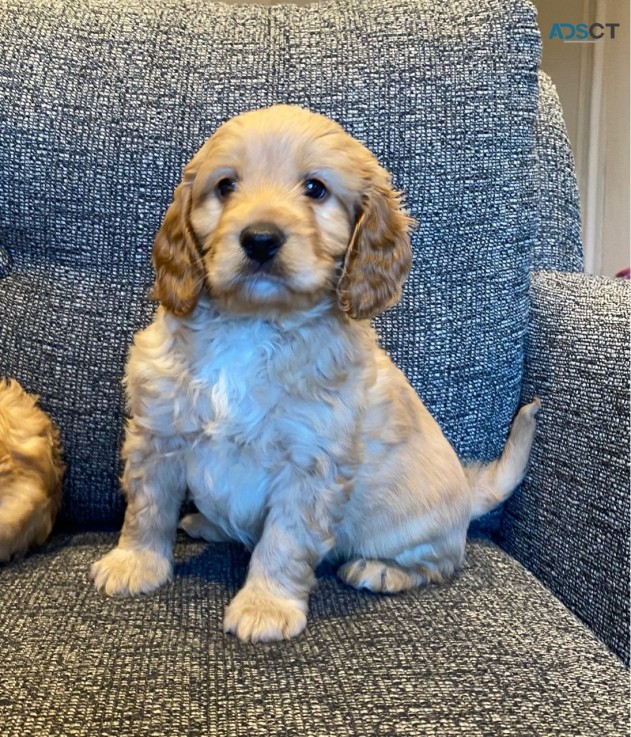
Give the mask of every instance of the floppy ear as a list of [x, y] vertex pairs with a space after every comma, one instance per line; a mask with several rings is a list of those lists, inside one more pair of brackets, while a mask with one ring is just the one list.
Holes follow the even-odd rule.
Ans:
[[189, 315], [197, 303], [204, 279], [204, 270], [193, 230], [190, 223], [191, 195], [192, 183], [195, 177], [195, 171], [187, 168], [184, 173], [182, 181], [175, 190], [173, 200], [166, 213], [154, 242], [153, 251], [153, 263], [156, 277], [151, 297], [160, 301], [166, 309], [179, 316]]
[[402, 209], [401, 196], [391, 188], [389, 175], [379, 166], [379, 171], [367, 193], [363, 197], [362, 210], [357, 219], [345, 258], [343, 271], [338, 283], [337, 294], [340, 308], [354, 318], [361, 319], [370, 318], [396, 303], [400, 298], [401, 290], [410, 269], [412, 257], [409, 239], [409, 231], [414, 222]]

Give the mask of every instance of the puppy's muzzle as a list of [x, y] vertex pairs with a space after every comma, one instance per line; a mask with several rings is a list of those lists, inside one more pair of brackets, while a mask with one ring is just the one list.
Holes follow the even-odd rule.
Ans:
[[274, 223], [259, 222], [248, 226], [240, 234], [240, 244], [249, 259], [259, 264], [263, 264], [271, 260], [280, 249], [286, 240], [286, 236]]

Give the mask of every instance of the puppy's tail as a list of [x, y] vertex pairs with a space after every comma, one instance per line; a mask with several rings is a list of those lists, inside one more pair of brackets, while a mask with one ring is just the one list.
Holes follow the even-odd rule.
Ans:
[[465, 467], [465, 473], [469, 482], [473, 497], [471, 515], [471, 521], [490, 511], [509, 497], [512, 492], [524, 478], [536, 428], [536, 416], [541, 406], [540, 400], [536, 398], [530, 404], [522, 406], [513, 422], [509, 436], [501, 456], [496, 460], [488, 464], [471, 464]]

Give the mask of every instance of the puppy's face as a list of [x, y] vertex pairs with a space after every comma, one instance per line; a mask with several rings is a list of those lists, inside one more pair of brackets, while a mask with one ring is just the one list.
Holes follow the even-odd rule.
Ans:
[[247, 313], [301, 310], [327, 299], [355, 318], [370, 317], [397, 301], [411, 261], [408, 233], [411, 220], [401, 211], [399, 196], [390, 187], [390, 178], [367, 149], [327, 118], [293, 106], [277, 106], [244, 114], [227, 122], [206, 142], [187, 167], [154, 245], [156, 277], [155, 296], [176, 314], [188, 314], [205, 284], [209, 294], [227, 309]]

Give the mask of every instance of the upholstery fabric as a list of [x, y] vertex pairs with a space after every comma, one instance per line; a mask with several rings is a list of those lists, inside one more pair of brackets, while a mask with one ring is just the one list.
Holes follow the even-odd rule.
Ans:
[[0, 6], [0, 242], [5, 252], [0, 298], [0, 374], [14, 374], [30, 391], [36, 391], [61, 428], [69, 464], [63, 517], [83, 526], [119, 524], [123, 505], [117, 493], [118, 455], [123, 416], [120, 382], [131, 334], [149, 321], [150, 245], [186, 161], [223, 120], [245, 109], [281, 101], [303, 104], [337, 119], [375, 152], [407, 195], [409, 208], [418, 221], [413, 269], [402, 303], [377, 321], [384, 344], [405, 371], [463, 458], [489, 459], [499, 454], [519, 400], [528, 307], [528, 275], [538, 224], [534, 137], [540, 45], [533, 6], [521, 0], [464, 0], [460, 2], [338, 0], [305, 7], [224, 5], [203, 0], [53, 0], [6, 0]]
[[222, 610], [244, 577], [247, 555], [237, 546], [206, 545], [182, 539], [176, 547], [176, 575], [173, 582], [152, 596], [118, 600], [99, 596], [85, 577], [88, 565], [114, 543], [110, 533], [82, 533], [55, 539], [46, 550], [6, 569], [0, 579], [1, 648], [5, 665], [0, 672], [0, 731], [4, 737], [182, 737], [392, 737], [433, 737], [519, 735], [534, 737], [622, 737], [628, 733], [627, 673], [623, 665], [527, 571], [493, 545], [478, 542], [469, 546], [464, 571], [448, 584], [390, 597], [358, 592], [341, 584], [330, 569], [320, 571], [307, 630], [295, 641], [259, 646], [245, 645], [221, 632]]
[[532, 254], [534, 270], [555, 270], [581, 272], [583, 267], [581, 231], [580, 204], [573, 157], [556, 88], [548, 75], [539, 71], [539, 84], [538, 112], [535, 123], [535, 145], [539, 201], [538, 229]]
[[537, 575], [622, 658], [629, 663], [629, 439], [630, 315], [631, 285], [627, 282], [583, 275], [542, 272], [535, 275], [532, 284], [532, 313], [523, 399], [538, 395], [543, 402], [527, 480], [507, 504], [501, 528], [501, 545]]
[[11, 264], [8, 252], [0, 245], [0, 279], [2, 279], [8, 275]]
[[[119, 525], [124, 505], [116, 490], [124, 412], [120, 381], [132, 333], [150, 320], [150, 245], [186, 161], [223, 120], [245, 109], [283, 101], [299, 103], [334, 117], [370, 147], [390, 170], [419, 223], [413, 242], [414, 268], [401, 305], [377, 321], [383, 341], [464, 457], [488, 459], [499, 453], [521, 393], [531, 268], [580, 269], [578, 212], [571, 158], [554, 88], [537, 70], [540, 46], [533, 7], [525, 0], [330, 0], [310, 7], [221, 5], [208, 0], [4, 0], [0, 5], [0, 374], [16, 375], [60, 424], [69, 464], [63, 520], [82, 527]], [[258, 737], [431, 737], [521, 735], [537, 737], [620, 737], [629, 733], [627, 671], [590, 630], [513, 558], [486, 541], [471, 542], [462, 572], [450, 583], [391, 597], [355, 591], [338, 582], [331, 567], [321, 566], [306, 633], [289, 642], [251, 647], [221, 633], [222, 610], [244, 579], [248, 557], [239, 546], [213, 546], [178, 538], [175, 580], [151, 596], [120, 600], [99, 596], [87, 578], [88, 566], [116, 542], [111, 532], [57, 535], [43, 550], [0, 569], [0, 736], [5, 737]], [[622, 301], [619, 285], [540, 275], [531, 292], [534, 313], [525, 399], [536, 390], [545, 403], [530, 476], [506, 514], [503, 542], [545, 581], [624, 658], [625, 514], [618, 486], [622, 473], [616, 432], [625, 433], [614, 363]], [[611, 340], [591, 332], [603, 314], [617, 314]], [[598, 349], [603, 349], [613, 384], [599, 369]], [[590, 299], [598, 303], [607, 294], [590, 323]], [[583, 417], [594, 417], [594, 431], [580, 425]]]

